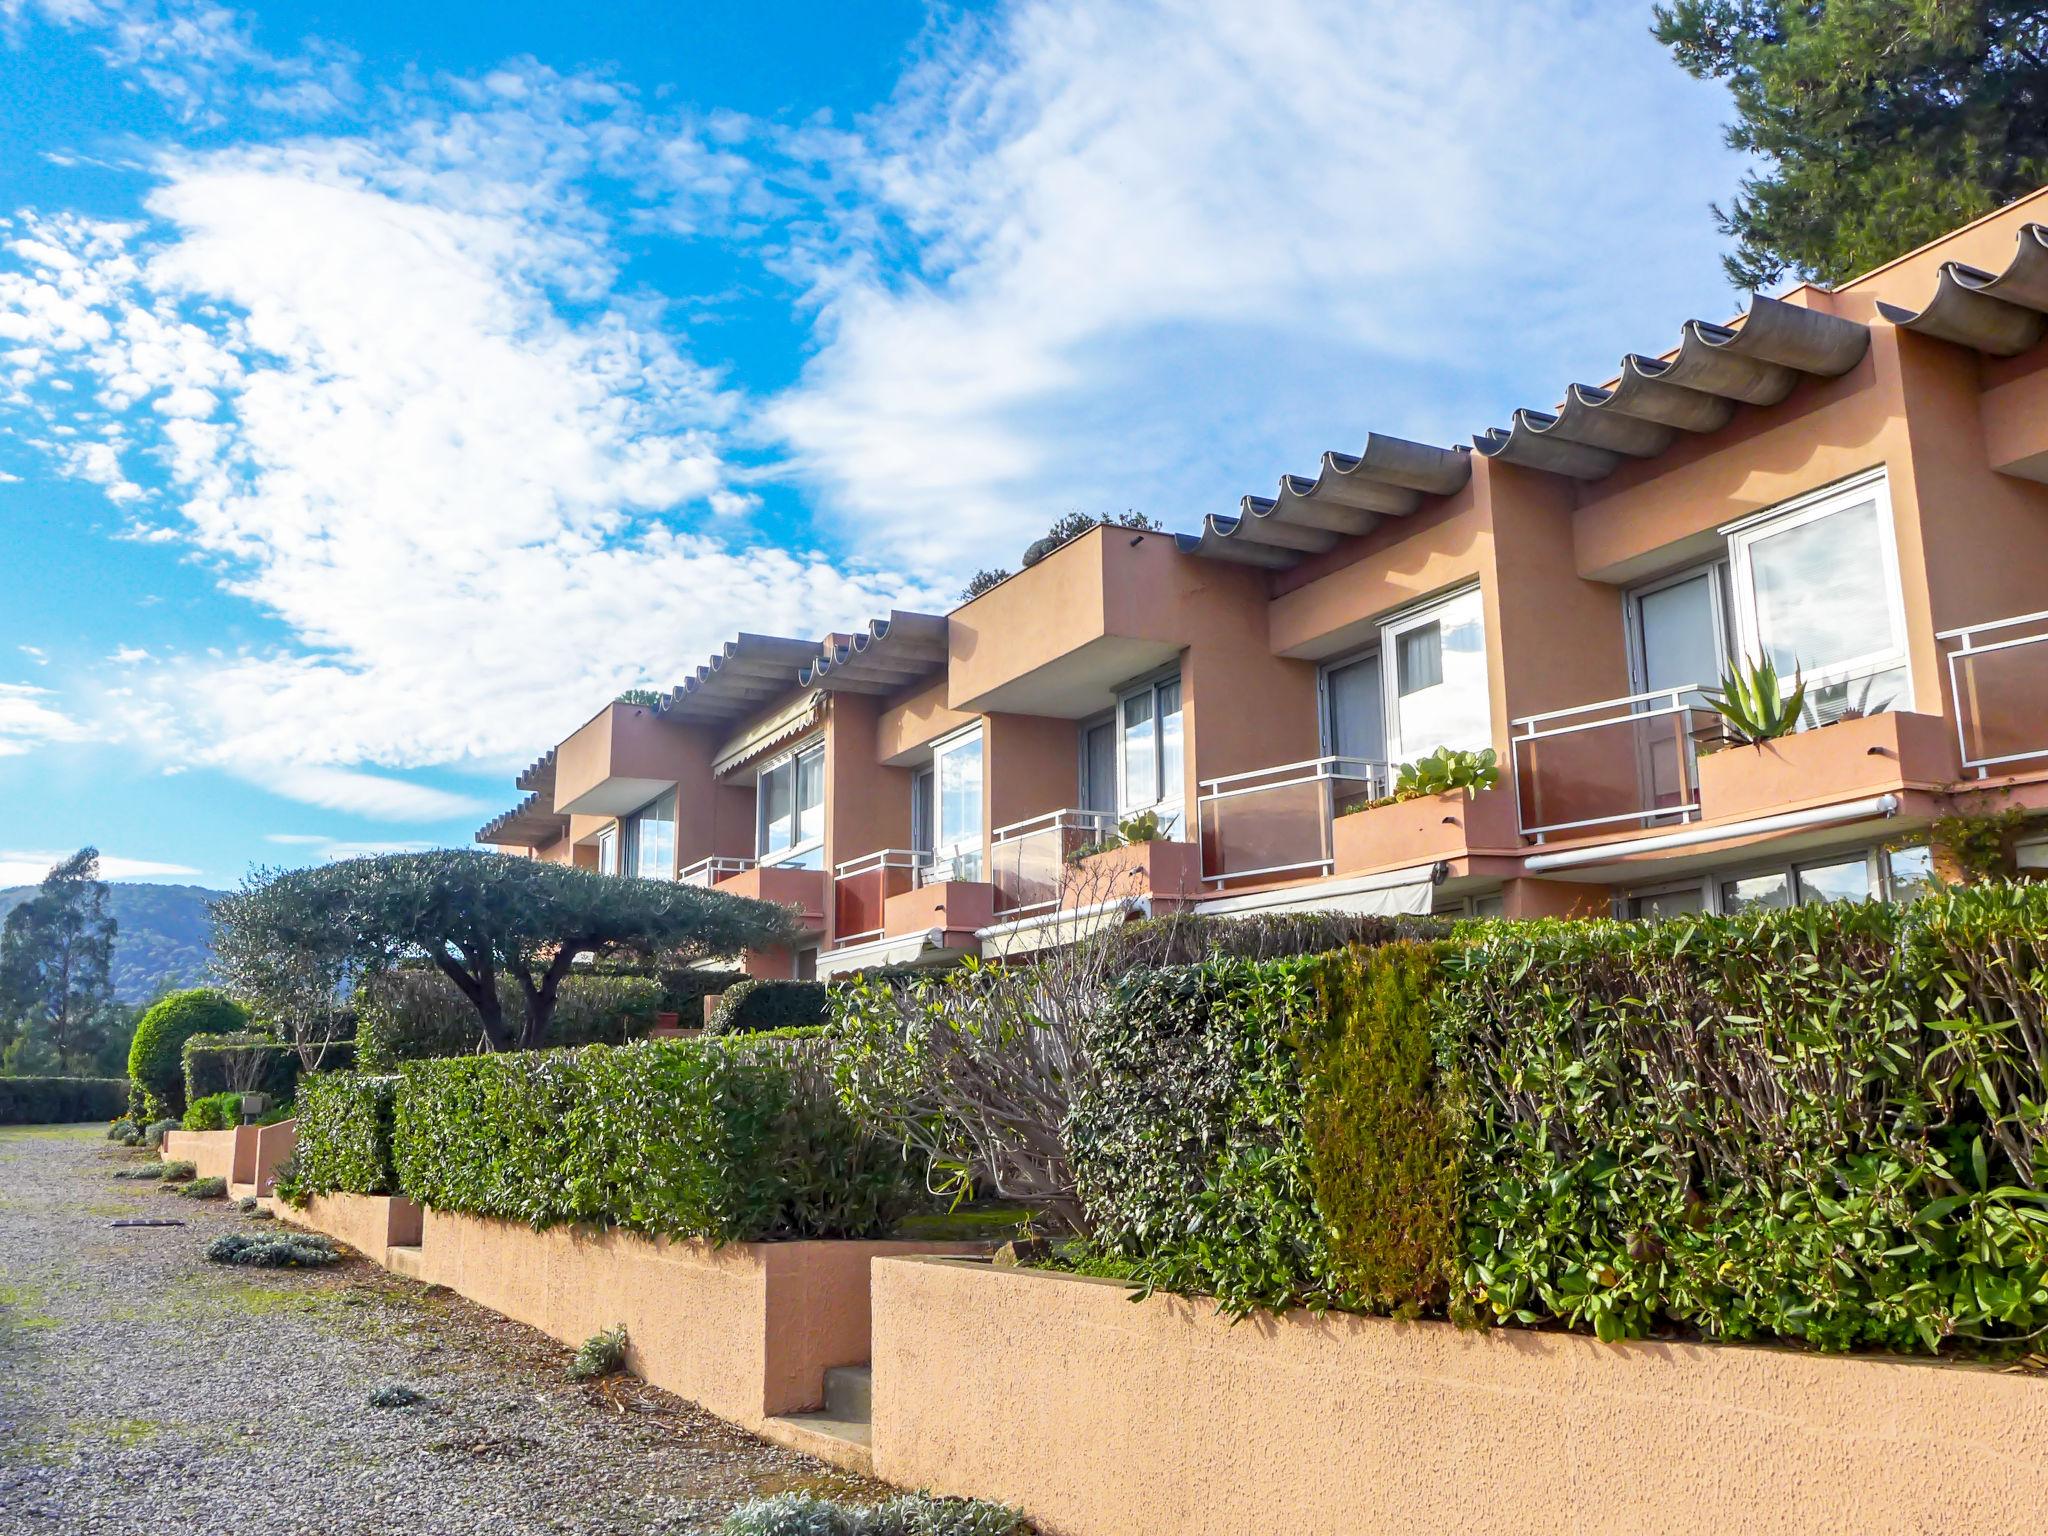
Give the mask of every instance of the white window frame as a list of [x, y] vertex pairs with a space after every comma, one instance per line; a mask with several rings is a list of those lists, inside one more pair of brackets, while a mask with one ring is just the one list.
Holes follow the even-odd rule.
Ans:
[[1626, 590], [1624, 609], [1632, 694], [1642, 695], [1650, 690], [1646, 641], [1640, 611], [1640, 600], [1704, 576], [1709, 577], [1716, 645], [1717, 669], [1714, 676], [1695, 680], [1707, 687], [1717, 686], [1730, 668], [1732, 639], [1730, 593], [1730, 561], [1723, 556], [1697, 563]]
[[597, 837], [598, 869], [601, 874], [617, 875], [621, 873], [620, 856], [623, 840], [619, 823], [615, 821], [600, 830]]
[[[1158, 811], [1163, 832], [1172, 833], [1178, 826], [1184, 813], [1186, 765], [1190, 746], [1186, 729], [1186, 693], [1178, 663], [1173, 668], [1155, 674], [1119, 690], [1112, 719], [1115, 727], [1117, 791], [1117, 817], [1120, 822], [1149, 810]], [[1128, 782], [1124, 716], [1125, 701], [1150, 694], [1153, 729], [1153, 761], [1160, 794], [1146, 803], [1133, 803]], [[1170, 786], [1165, 782], [1162, 717], [1159, 705], [1159, 689], [1170, 684], [1180, 689], [1182, 772]]]
[[1078, 721], [1076, 726], [1077, 786], [1075, 809], [1089, 811], [1100, 809], [1087, 804], [1093, 792], [1103, 787], [1093, 783], [1088, 753], [1088, 736], [1092, 730], [1106, 726], [1111, 734], [1111, 781], [1108, 787], [1108, 798], [1112, 803], [1105, 813], [1114, 819], [1119, 813], [1114, 807], [1122, 801], [1121, 702], [1120, 698], [1117, 706], [1107, 713], [1094, 715]]
[[1386, 738], [1385, 650], [1377, 639], [1369, 643], [1324, 661], [1319, 665], [1317, 673], [1317, 692], [1319, 723], [1319, 738], [1323, 755], [1334, 755], [1336, 748], [1333, 729], [1329, 681], [1330, 674], [1375, 657], [1380, 661], [1380, 684], [1379, 689], [1383, 745]]
[[[672, 786], [619, 820], [621, 871], [639, 878], [643, 852], [644, 820], [648, 813], [663, 800], [670, 800], [674, 808], [668, 823], [668, 879], [674, 880], [677, 872], [677, 853], [680, 817], [680, 795], [678, 787]], [[631, 869], [624, 867], [627, 859], [631, 860]]]
[[[1440, 619], [1441, 611], [1451, 604], [1482, 592], [1479, 582], [1468, 582], [1388, 615], [1379, 621], [1384, 748], [1389, 764], [1411, 763], [1449, 743], [1438, 742], [1409, 744], [1403, 738], [1400, 726], [1400, 705], [1398, 639], [1401, 634]], [[1486, 624], [1483, 601], [1481, 607], [1482, 652], [1486, 661], [1486, 711], [1489, 719], [1488, 740], [1483, 745], [1499, 749], [1491, 737], [1493, 669], [1491, 654], [1485, 654]]]
[[823, 815], [820, 816], [820, 834], [814, 838], [794, 842], [789, 846], [771, 853], [767, 851], [767, 801], [765, 782], [770, 774], [787, 767], [791, 773], [793, 831], [802, 824], [802, 806], [798, 797], [802, 775], [800, 760], [815, 755], [821, 759], [821, 812], [824, 804], [822, 761], [824, 746], [822, 738], [813, 736], [763, 764], [756, 776], [755, 828], [756, 832], [756, 863], [764, 867], [780, 867], [800, 862], [823, 847]]
[[[1886, 593], [1881, 594], [1897, 641], [1896, 646], [1835, 662], [1819, 670], [1802, 673], [1809, 690], [1897, 669], [1905, 673], [1904, 699], [1914, 698], [1910, 633], [1904, 608], [1895, 525], [1886, 467], [1881, 466], [1724, 526], [1718, 530], [1728, 540], [1735, 654], [1744, 667], [1764, 654], [1755, 607], [1751, 550], [1762, 540], [1837, 513], [1859, 501], [1873, 500]], [[1792, 678], [1783, 678], [1784, 691], [1790, 692]]]
[[[953, 872], [963, 864], [962, 856], [972, 854], [974, 870], [985, 870], [984, 850], [987, 815], [987, 776], [988, 764], [983, 728], [979, 722], [934, 741], [929, 768], [933, 778], [930, 799], [931, 824], [928, 830], [930, 878], [936, 882], [957, 877]], [[970, 835], [947, 842], [941, 839], [943, 816], [943, 758], [972, 744], [982, 748], [981, 802], [977, 808], [974, 827]], [[978, 872], [972, 878], [982, 878]]]
[[1627, 917], [1633, 899], [1690, 890], [1703, 891], [1705, 914], [1727, 915], [1721, 889], [1724, 882], [1776, 874], [1785, 875], [1796, 904], [1801, 869], [1846, 863], [1859, 856], [1865, 859], [1873, 900], [1895, 901], [1887, 844], [1881, 843], [1829, 852], [1815, 851], [1798, 856], [1747, 862], [1707, 871], [1681, 879], [1625, 888], [1615, 895], [1615, 916]]

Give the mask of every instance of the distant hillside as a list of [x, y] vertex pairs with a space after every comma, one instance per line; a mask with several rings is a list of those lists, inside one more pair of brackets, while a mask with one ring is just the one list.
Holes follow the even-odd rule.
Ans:
[[[211, 962], [210, 931], [207, 903], [225, 893], [191, 885], [110, 882], [110, 907], [118, 926], [112, 973], [118, 997], [127, 1002], [145, 1002], [169, 985], [192, 985], [204, 980]], [[35, 886], [0, 889], [0, 920], [35, 890]]]

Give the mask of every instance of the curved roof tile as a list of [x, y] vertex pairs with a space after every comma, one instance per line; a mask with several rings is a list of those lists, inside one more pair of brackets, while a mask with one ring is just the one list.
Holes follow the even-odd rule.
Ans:
[[2030, 222], [2019, 231], [2014, 254], [2003, 273], [1993, 274], [1952, 260], [1940, 266], [1934, 295], [1918, 312], [1882, 301], [1877, 306], [1883, 317], [1900, 327], [1997, 356], [2012, 356], [2033, 348], [2048, 331], [2048, 226]]

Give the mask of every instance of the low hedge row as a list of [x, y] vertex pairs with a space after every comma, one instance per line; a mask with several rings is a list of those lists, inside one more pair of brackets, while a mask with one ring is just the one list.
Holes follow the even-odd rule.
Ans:
[[[391, 1073], [408, 1061], [476, 1054], [484, 1045], [476, 1009], [448, 978], [435, 969], [408, 968], [368, 977], [356, 990], [353, 1001], [357, 1012], [356, 1065], [364, 1072]], [[553, 1048], [595, 1043], [622, 1044], [646, 1034], [663, 1008], [664, 988], [660, 981], [646, 976], [600, 974], [568, 976], [559, 987], [548, 1043]], [[499, 990], [509, 1018], [524, 1018], [525, 1005], [515, 982], [503, 977]]]
[[129, 1087], [127, 1080], [65, 1077], [0, 1077], [0, 1125], [62, 1124], [111, 1121], [120, 1117], [126, 1110]]
[[829, 996], [825, 984], [814, 981], [762, 979], [748, 977], [735, 982], [724, 991], [704, 1027], [709, 1035], [723, 1035], [817, 1026], [825, 1023]]
[[2048, 1324], [2048, 886], [1949, 890], [1910, 907], [1835, 906], [1647, 923], [1481, 924], [1440, 943], [1398, 941], [1304, 962], [1219, 962], [1127, 977], [1093, 1033], [1094, 1082], [1083, 1085], [1066, 1125], [1085, 1209], [1104, 1266], [1166, 1288], [1210, 1294], [1232, 1311], [1302, 1305], [1445, 1315], [1476, 1322], [1561, 1323], [1613, 1339], [1676, 1330], [1718, 1338], [1790, 1337], [1824, 1347], [1940, 1348], [1946, 1341], [2013, 1343]]
[[303, 1204], [309, 1196], [340, 1192], [370, 1195], [396, 1193], [399, 1188], [393, 1146], [398, 1077], [348, 1072], [320, 1072], [301, 1078], [296, 1105], [296, 1146], [289, 1171], [278, 1179], [278, 1193], [293, 1204]]
[[653, 1234], [738, 1241], [793, 1237], [870, 1237], [888, 1233], [913, 1197], [901, 1152], [852, 1124], [832, 1092], [826, 1043], [820, 1031], [789, 1031], [719, 1040], [699, 1039], [418, 1061], [405, 1064], [395, 1106], [394, 1158], [400, 1185], [409, 1196], [437, 1209], [517, 1220], [537, 1228], [583, 1221]]

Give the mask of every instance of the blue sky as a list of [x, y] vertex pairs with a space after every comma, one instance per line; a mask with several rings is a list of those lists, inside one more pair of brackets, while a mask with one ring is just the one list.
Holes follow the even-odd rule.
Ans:
[[1139, 510], [1181, 529], [1376, 429], [1450, 444], [1670, 340], [1684, 318], [1734, 314], [1711, 214], [1743, 169], [1721, 142], [1724, 95], [1683, 75], [1648, 35], [1648, 6], [1532, 0], [1178, 0], [931, 7], [899, 1], [225, 6], [176, 0], [0, 0], [0, 828], [0, 885], [89, 840], [116, 874], [234, 884], [250, 866], [456, 842], [515, 797], [508, 776], [626, 685], [667, 685], [738, 627], [813, 635], [901, 606], [945, 606], [973, 568], [1007, 563], [1059, 513]]

